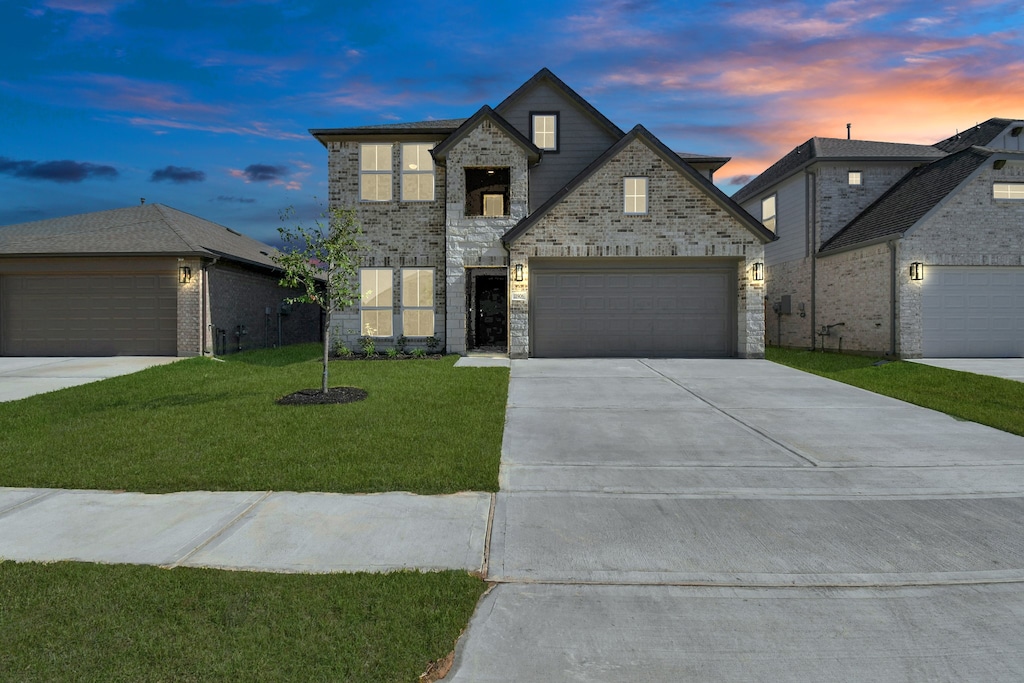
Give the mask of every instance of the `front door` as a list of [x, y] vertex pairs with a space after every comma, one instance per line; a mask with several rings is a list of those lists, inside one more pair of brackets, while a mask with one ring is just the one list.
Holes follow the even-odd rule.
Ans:
[[507, 281], [505, 275], [490, 275], [478, 274], [473, 277], [472, 326], [472, 348], [504, 353], [507, 349]]

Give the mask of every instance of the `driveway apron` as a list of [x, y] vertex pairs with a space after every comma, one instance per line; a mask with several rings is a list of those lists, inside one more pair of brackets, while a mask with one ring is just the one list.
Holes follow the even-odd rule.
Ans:
[[524, 680], [576, 681], [835, 680], [1021, 680], [1024, 665], [1024, 439], [761, 360], [513, 360], [501, 472], [492, 528], [488, 578], [499, 584], [484, 598], [457, 652], [453, 681]]

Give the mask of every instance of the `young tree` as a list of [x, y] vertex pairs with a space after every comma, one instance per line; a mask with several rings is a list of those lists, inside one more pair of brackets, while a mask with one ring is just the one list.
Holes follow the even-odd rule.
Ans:
[[[309, 303], [318, 305], [324, 312], [322, 392], [328, 394], [328, 364], [332, 311], [354, 305], [359, 293], [357, 278], [359, 265], [358, 253], [361, 247], [359, 240], [362, 232], [353, 210], [333, 207], [321, 213], [312, 228], [295, 221], [294, 227], [282, 226], [277, 229], [285, 246], [273, 259], [286, 272], [280, 281], [281, 286], [300, 289], [304, 294], [286, 299], [290, 303]], [[294, 210], [290, 207], [281, 214], [282, 222], [291, 223], [294, 219]]]

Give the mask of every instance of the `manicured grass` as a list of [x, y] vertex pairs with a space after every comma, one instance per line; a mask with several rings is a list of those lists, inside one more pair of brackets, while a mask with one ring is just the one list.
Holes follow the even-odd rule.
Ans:
[[345, 405], [279, 406], [274, 400], [300, 389], [320, 387], [319, 345], [307, 345], [229, 356], [225, 362], [203, 358], [188, 359], [137, 373], [0, 405], [0, 486], [111, 489], [156, 492], [191, 490], [276, 490], [348, 492], [410, 491], [424, 495], [467, 490], [496, 491], [508, 382], [507, 368], [453, 368], [456, 357], [434, 360], [331, 362], [330, 386], [357, 386], [369, 392], [366, 400]]
[[487, 584], [463, 572], [368, 574], [295, 575], [70, 563], [24, 564], [0, 562], [0, 680], [37, 681], [415, 681], [431, 662], [450, 653]]
[[949, 414], [955, 417], [976, 422], [1018, 435], [1024, 436], [1024, 383], [993, 377], [932, 367], [915, 363], [898, 361], [874, 366], [881, 359], [869, 357], [774, 348], [767, 348], [766, 358], [775, 362]]

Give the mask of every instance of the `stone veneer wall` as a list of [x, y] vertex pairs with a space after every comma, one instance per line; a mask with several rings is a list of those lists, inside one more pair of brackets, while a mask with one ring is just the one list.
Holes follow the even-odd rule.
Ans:
[[[375, 143], [393, 143], [392, 201], [386, 202], [363, 202], [359, 200], [359, 141], [328, 142], [328, 182], [330, 207], [354, 208], [364, 233], [362, 240], [365, 247], [362, 267], [393, 268], [393, 316], [395, 336], [401, 334], [401, 302], [400, 271], [402, 267], [434, 268], [435, 335], [443, 344], [445, 340], [445, 320], [446, 280], [441, 275], [445, 270], [445, 204], [446, 168], [435, 164], [435, 200], [431, 202], [407, 202], [400, 199], [401, 142], [427, 142], [421, 139], [399, 140], [374, 140]], [[359, 311], [357, 305], [333, 314], [331, 335], [332, 344], [357, 349], [361, 330]], [[414, 340], [410, 347], [420, 345]]]
[[[927, 280], [929, 266], [1024, 266], [1024, 200], [997, 200], [992, 197], [992, 183], [997, 182], [1024, 182], [1024, 163], [1010, 161], [1000, 170], [994, 170], [990, 161], [985, 163], [984, 169], [914, 229], [906, 234], [899, 244], [897, 269], [899, 288], [898, 354], [904, 358], [922, 357], [921, 289]], [[914, 282], [909, 279], [909, 265], [916, 260], [925, 264], [924, 281]]]
[[[447, 158], [447, 224], [445, 278], [447, 297], [445, 304], [447, 350], [452, 353], [466, 354], [467, 349], [466, 268], [476, 266], [507, 266], [507, 254], [500, 237], [526, 215], [528, 210], [528, 161], [522, 148], [489, 120], [485, 119], [449, 150]], [[464, 169], [474, 167], [508, 167], [510, 172], [509, 215], [504, 217], [465, 216], [466, 189]]]
[[[183, 258], [175, 264], [174, 278], [177, 284], [177, 356], [182, 357], [201, 355], [204, 350], [202, 342], [203, 338], [203, 324], [202, 317], [204, 272], [199, 257]], [[179, 267], [190, 267], [192, 275], [190, 283], [180, 283]]]
[[[512, 283], [510, 355], [518, 359], [529, 354], [529, 312], [528, 308], [529, 262], [531, 257], [696, 257], [737, 258], [737, 354], [742, 357], [760, 358], [764, 356], [764, 288], [762, 282], [753, 282], [749, 276], [754, 262], [763, 260], [763, 244], [758, 238], [642, 141], [636, 139], [572, 192], [511, 246], [511, 266], [523, 264], [524, 281]], [[648, 178], [648, 213], [644, 215], [625, 215], [623, 211], [623, 177], [643, 176]]]

